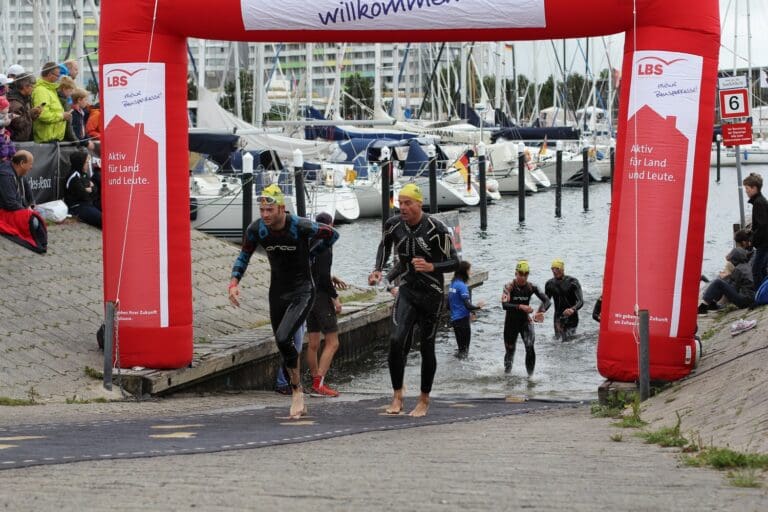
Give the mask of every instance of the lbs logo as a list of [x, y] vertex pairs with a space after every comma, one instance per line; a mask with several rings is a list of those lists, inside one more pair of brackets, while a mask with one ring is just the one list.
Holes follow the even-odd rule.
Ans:
[[638, 76], [663, 76], [666, 68], [674, 63], [686, 60], [681, 58], [667, 61], [657, 57], [645, 57], [638, 60], [638, 66], [637, 70]]
[[145, 68], [140, 68], [132, 72], [122, 69], [112, 69], [106, 73], [106, 79], [107, 87], [112, 88], [119, 88], [128, 87], [130, 79], [138, 73], [147, 69]]

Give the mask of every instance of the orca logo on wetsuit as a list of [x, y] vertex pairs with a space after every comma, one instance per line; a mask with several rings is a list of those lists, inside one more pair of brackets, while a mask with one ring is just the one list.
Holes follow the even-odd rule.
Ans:
[[265, 246], [265, 250], [268, 251], [280, 250], [285, 251], [294, 251], [298, 248], [296, 246], [276, 245]]

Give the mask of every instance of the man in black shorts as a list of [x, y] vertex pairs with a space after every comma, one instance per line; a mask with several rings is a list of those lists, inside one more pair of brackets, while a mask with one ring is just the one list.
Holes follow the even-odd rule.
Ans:
[[[309, 334], [309, 343], [307, 351], [307, 361], [313, 379], [312, 391], [317, 394], [330, 397], [337, 397], [339, 393], [325, 384], [325, 378], [339, 345], [336, 315], [341, 312], [342, 306], [335, 288], [331, 272], [332, 264], [332, 247], [315, 254], [312, 264], [312, 274], [316, 289], [315, 301], [307, 319], [307, 327]], [[329, 213], [322, 212], [316, 216], [316, 222], [332, 226], [333, 220]], [[321, 333], [326, 336], [321, 356], [317, 359], [320, 347]]]
[[284, 195], [277, 185], [269, 185], [258, 198], [260, 217], [247, 228], [241, 251], [234, 264], [228, 292], [230, 302], [235, 306], [239, 306], [239, 283], [243, 276], [253, 253], [258, 246], [265, 248], [271, 269], [271, 279], [269, 291], [270, 318], [276, 342], [289, 376], [292, 390], [291, 417], [297, 418], [306, 413], [300, 381], [299, 355], [294, 345], [294, 335], [306, 318], [313, 303], [315, 292], [310, 269], [310, 243], [317, 252], [331, 247], [338, 238], [338, 233], [332, 228], [286, 212]]
[[393, 390], [393, 400], [386, 412], [390, 414], [399, 414], [403, 408], [403, 385], [405, 365], [413, 340], [414, 328], [418, 325], [421, 336], [420, 346], [421, 358], [421, 392], [419, 401], [410, 415], [416, 417], [426, 416], [429, 406], [429, 397], [436, 369], [435, 338], [439, 317], [444, 301], [444, 286], [443, 273], [456, 271], [459, 261], [448, 229], [443, 223], [422, 211], [423, 196], [418, 186], [410, 183], [401, 188], [399, 195], [400, 214], [392, 217], [386, 221], [382, 240], [379, 245], [374, 271], [369, 276], [369, 285], [376, 285], [382, 278], [382, 271], [394, 246], [398, 256], [397, 270], [401, 279], [391, 318], [390, 348], [388, 361]]

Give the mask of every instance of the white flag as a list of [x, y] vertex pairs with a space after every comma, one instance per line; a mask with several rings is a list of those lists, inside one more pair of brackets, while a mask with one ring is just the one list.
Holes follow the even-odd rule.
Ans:
[[768, 88], [768, 75], [764, 69], [760, 69], [760, 88]]

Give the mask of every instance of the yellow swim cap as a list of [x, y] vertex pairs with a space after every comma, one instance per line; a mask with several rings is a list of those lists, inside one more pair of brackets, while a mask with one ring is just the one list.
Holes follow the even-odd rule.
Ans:
[[420, 189], [416, 184], [412, 183], [408, 183], [401, 188], [399, 192], [399, 196], [409, 198], [416, 201], [423, 203], [423, 195]]
[[564, 270], [564, 261], [561, 259], [554, 259], [551, 264], [551, 268], [558, 268], [556, 269]]
[[285, 205], [285, 199], [284, 195], [279, 186], [275, 184], [271, 184], [263, 189], [258, 199], [259, 204], [268, 204]]
[[518, 272], [523, 273], [529, 273], [530, 269], [529, 264], [526, 260], [520, 260], [517, 264], [516, 269], [514, 269]]

